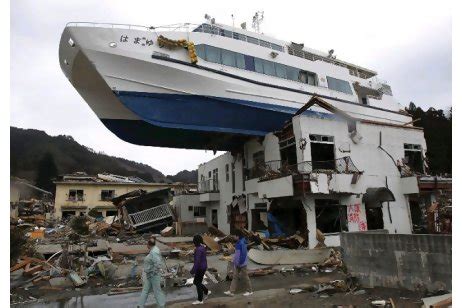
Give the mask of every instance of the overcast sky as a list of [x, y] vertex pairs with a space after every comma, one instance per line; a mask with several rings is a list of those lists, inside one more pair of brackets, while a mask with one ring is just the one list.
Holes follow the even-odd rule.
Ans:
[[97, 151], [148, 164], [166, 174], [173, 174], [184, 169], [190, 170], [213, 157], [212, 151], [172, 149], [137, 146], [122, 141], [106, 129], [61, 72], [58, 61], [58, 47], [61, 33], [66, 23], [72, 21], [85, 21], [123, 23], [146, 25], [161, 25], [179, 22], [202, 23], [205, 12], [214, 17], [220, 23], [232, 24], [231, 13], [235, 16], [236, 26], [245, 21], [250, 25], [251, 18], [255, 11], [264, 9], [265, 15], [261, 30], [280, 39], [304, 43], [308, 47], [324, 51], [334, 48], [337, 58], [375, 70], [391, 85], [394, 95], [402, 105], [408, 105], [410, 100], [425, 109], [431, 106], [446, 110], [451, 106], [451, 21], [450, 10], [445, 1], [438, 1], [438, 5], [428, 5], [421, 1], [388, 1], [384, 2], [368, 1], [280, 1], [276, 2], [264, 1], [173, 1], [58, 0], [54, 1], [16, 0], [11, 3], [11, 125], [24, 128], [33, 128], [43, 130], [52, 135], [64, 134], [73, 136], [76, 141]]

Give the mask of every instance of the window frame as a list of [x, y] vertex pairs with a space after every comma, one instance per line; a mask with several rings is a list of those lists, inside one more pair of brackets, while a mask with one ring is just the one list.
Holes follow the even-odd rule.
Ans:
[[[205, 206], [194, 206], [193, 209], [193, 217], [196, 218], [200, 218], [208, 216], [205, 214], [207, 213], [206, 208]], [[197, 209], [197, 213], [196, 211]], [[203, 211], [203, 215], [202, 213]]]
[[[328, 88], [331, 90], [332, 90], [346, 94], [353, 95], [353, 91], [352, 91], [350, 82], [345, 80], [344, 80], [329, 76], [326, 76], [326, 79], [328, 84]], [[336, 86], [343, 83], [343, 85], [348, 85], [348, 91], [343, 91], [340, 86], [338, 89]]]
[[[100, 195], [100, 200], [103, 201], [111, 201], [115, 196], [115, 190], [113, 189], [102, 189]], [[103, 193], [106, 192], [112, 192], [112, 197], [103, 198]]]

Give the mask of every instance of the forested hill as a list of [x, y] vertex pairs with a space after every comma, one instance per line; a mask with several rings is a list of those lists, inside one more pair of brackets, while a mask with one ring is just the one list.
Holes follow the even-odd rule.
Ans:
[[190, 182], [197, 182], [197, 178], [193, 176], [187, 176], [191, 173], [196, 175], [198, 171], [182, 171], [175, 175], [166, 177], [163, 173], [145, 164], [139, 163], [122, 158], [107, 155], [103, 153], [99, 153], [76, 142], [71, 136], [61, 135], [55, 137], [47, 134], [43, 131], [32, 129], [23, 129], [14, 127], [10, 127], [10, 153], [11, 175], [27, 179], [34, 183], [37, 183], [40, 164], [45, 173], [50, 169], [56, 168], [56, 173], [59, 174], [71, 173], [77, 171], [84, 171], [88, 174], [93, 175], [104, 172], [127, 176], [137, 176], [147, 181], [162, 182], [181, 181], [186, 179]]

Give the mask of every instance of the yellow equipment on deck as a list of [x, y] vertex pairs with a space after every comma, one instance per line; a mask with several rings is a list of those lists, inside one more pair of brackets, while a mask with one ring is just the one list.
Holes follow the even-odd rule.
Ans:
[[176, 48], [178, 47], [182, 47], [188, 50], [188, 52], [190, 59], [191, 63], [195, 64], [198, 62], [198, 58], [196, 52], [194, 43], [186, 40], [184, 39], [176, 40], [172, 40], [160, 35], [157, 40], [159, 47], [166, 47], [170, 49]]

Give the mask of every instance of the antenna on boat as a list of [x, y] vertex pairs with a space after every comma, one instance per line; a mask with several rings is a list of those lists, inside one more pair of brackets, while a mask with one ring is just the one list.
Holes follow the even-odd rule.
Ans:
[[264, 11], [257, 11], [253, 17], [252, 20], [252, 28], [258, 33], [260, 33], [260, 24], [262, 23], [264, 16]]
[[235, 21], [234, 14], [231, 14], [232, 21], [232, 25], [234, 29], [235, 23]]

